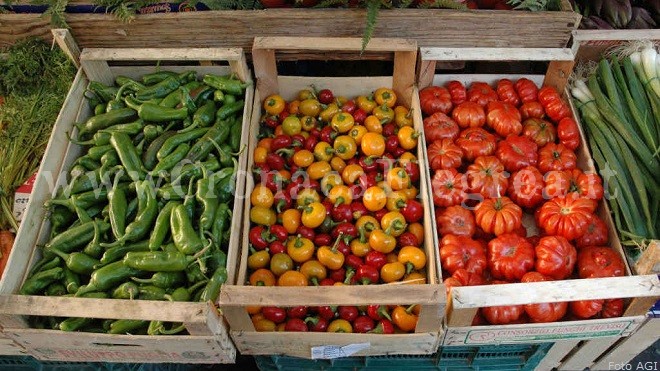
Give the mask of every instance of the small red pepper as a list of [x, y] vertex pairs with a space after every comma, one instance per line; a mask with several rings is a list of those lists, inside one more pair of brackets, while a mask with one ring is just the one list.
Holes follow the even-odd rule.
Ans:
[[383, 305], [369, 305], [367, 308], [367, 312], [368, 316], [374, 320], [378, 321], [384, 319], [391, 320], [391, 318], [387, 310], [387, 307]]
[[373, 284], [378, 283], [379, 279], [379, 271], [374, 267], [370, 265], [364, 264], [357, 269], [355, 277], [358, 282], [362, 284]]
[[337, 312], [339, 316], [339, 318], [352, 322], [359, 316], [359, 311], [357, 307], [358, 306], [340, 306], [337, 308]]
[[285, 331], [298, 332], [306, 332], [309, 330], [305, 321], [299, 318], [291, 318], [289, 319], [288, 319], [285, 325]]
[[353, 322], [353, 330], [357, 333], [367, 333], [371, 331], [375, 328], [375, 323], [373, 319], [368, 316], [364, 315], [361, 315], [356, 318]]

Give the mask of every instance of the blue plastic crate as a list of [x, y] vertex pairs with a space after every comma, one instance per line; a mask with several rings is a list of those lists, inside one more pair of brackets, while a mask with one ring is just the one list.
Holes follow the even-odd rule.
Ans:
[[348, 370], [381, 371], [407, 370], [424, 371], [471, 371], [512, 370], [530, 371], [536, 368], [552, 345], [552, 343], [544, 343], [542, 344], [531, 344], [471, 347], [467, 346], [442, 348], [436, 353], [432, 355], [396, 355], [365, 357], [353, 357], [330, 360], [313, 360], [284, 356], [255, 356], [256, 363], [261, 371], [327, 370], [338, 371]]

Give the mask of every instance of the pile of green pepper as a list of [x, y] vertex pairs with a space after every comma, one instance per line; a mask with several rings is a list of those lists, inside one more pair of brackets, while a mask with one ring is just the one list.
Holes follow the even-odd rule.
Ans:
[[[138, 81], [122, 76], [117, 76], [114, 87], [90, 81], [87, 99], [95, 114], [83, 123], [76, 124], [77, 136], [72, 142], [84, 146], [83, 155], [75, 160], [68, 171], [68, 181], [46, 205], [50, 209], [51, 237], [43, 247], [41, 260], [34, 265], [20, 290], [20, 294], [104, 298], [183, 301], [214, 301], [227, 277], [226, 262], [237, 169], [237, 157], [241, 150], [242, 116], [246, 84], [231, 76], [206, 75], [200, 80], [194, 71], [183, 72], [159, 71], [145, 75]], [[121, 320], [101, 320], [90, 318], [52, 318], [36, 317], [32, 319], [34, 327], [76, 331], [105, 332], [115, 334], [173, 334], [185, 331], [183, 324], [170, 324], [159, 321]]]

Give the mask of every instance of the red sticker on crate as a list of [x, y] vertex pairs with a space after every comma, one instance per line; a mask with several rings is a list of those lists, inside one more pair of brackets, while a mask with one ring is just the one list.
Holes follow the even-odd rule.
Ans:
[[13, 214], [16, 220], [19, 222], [21, 221], [29, 200], [29, 199], [37, 174], [35, 173], [25, 182], [20, 186], [16, 189], [14, 197]]

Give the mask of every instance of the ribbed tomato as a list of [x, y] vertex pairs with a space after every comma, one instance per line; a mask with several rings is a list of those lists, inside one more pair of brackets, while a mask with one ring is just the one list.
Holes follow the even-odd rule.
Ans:
[[464, 130], [463, 130], [455, 140], [455, 144], [459, 146], [463, 151], [464, 157], [467, 161], [471, 161], [480, 156], [488, 156], [493, 154], [496, 148], [496, 137], [482, 128], [469, 128]]
[[544, 187], [544, 196], [549, 199], [557, 197], [565, 197], [568, 193], [571, 186], [570, 177], [570, 172], [562, 170], [551, 170], [546, 173], [544, 179], [545, 186]]
[[534, 269], [535, 250], [529, 241], [525, 238], [513, 233], [505, 233], [488, 242], [487, 256], [488, 264], [492, 276], [497, 279], [502, 279], [510, 281], [520, 280], [524, 274]]
[[452, 108], [451, 96], [449, 92], [446, 88], [438, 86], [430, 86], [420, 90], [419, 93], [420, 104], [422, 112], [426, 115], [431, 115], [437, 112], [441, 112], [446, 114], [450, 112]]
[[468, 187], [466, 178], [464, 174], [458, 172], [454, 169], [438, 170], [434, 175], [431, 182], [433, 195], [433, 201], [436, 206], [445, 207], [461, 204], [467, 197], [466, 191]]
[[509, 135], [505, 140], [498, 142], [496, 152], [495, 151], [496, 156], [502, 163], [507, 171], [513, 172], [527, 166], [536, 166], [537, 162], [537, 151], [538, 147], [536, 143], [529, 138], [524, 136], [514, 135]]
[[491, 156], [481, 156], [476, 158], [472, 164], [467, 167], [466, 174], [470, 191], [481, 194], [485, 198], [491, 198], [498, 197], [505, 194], [508, 184], [508, 179], [503, 164], [497, 157]]
[[620, 317], [623, 315], [624, 307], [624, 299], [608, 299], [604, 301], [603, 307], [601, 313], [601, 318], [609, 318]]
[[487, 108], [486, 122], [496, 133], [503, 137], [513, 134], [519, 134], [522, 130], [521, 115], [517, 108], [510, 104], [498, 101], [493, 101], [488, 103]]
[[520, 106], [521, 101], [515, 89], [514, 85], [512, 81], [508, 79], [500, 79], [497, 83], [496, 90], [500, 101], [508, 103], [514, 106]]
[[606, 246], [589, 246], [581, 249], [577, 257], [578, 274], [580, 278], [616, 277], [625, 275], [625, 263], [618, 252]]
[[567, 279], [573, 272], [577, 258], [577, 252], [574, 246], [570, 244], [568, 240], [561, 236], [546, 236], [541, 238], [535, 248], [536, 259], [535, 266], [537, 272], [557, 280]]
[[541, 228], [549, 235], [559, 235], [564, 237], [568, 240], [572, 240], [581, 237], [585, 232], [588, 224], [598, 204], [593, 200], [584, 198], [558, 197], [544, 203], [538, 210], [537, 215], [537, 224]]
[[527, 102], [536, 101], [538, 94], [538, 88], [534, 82], [527, 78], [524, 77], [517, 80], [514, 85], [518, 94], [518, 95], [523, 103]]
[[528, 137], [534, 141], [539, 147], [542, 147], [549, 143], [554, 143], [556, 136], [556, 131], [554, 126], [548, 121], [544, 120], [540, 118], [528, 118], [523, 121], [523, 126], [522, 135]]
[[461, 148], [454, 144], [451, 139], [445, 138], [446, 139], [437, 140], [429, 145], [427, 151], [430, 167], [434, 170], [454, 168], [460, 167], [462, 162], [463, 152]]
[[544, 173], [554, 170], [569, 170], [575, 168], [577, 164], [577, 157], [573, 151], [561, 144], [549, 143], [539, 149], [538, 158], [538, 167], [541, 172]]
[[452, 274], [458, 269], [465, 269], [469, 272], [477, 273], [481, 274], [485, 269], [487, 265], [485, 249], [481, 242], [472, 239], [467, 237], [448, 234], [443, 237], [440, 243], [440, 256], [443, 269]]
[[569, 303], [569, 307], [572, 314], [577, 317], [581, 319], [585, 319], [593, 317], [600, 313], [602, 311], [604, 300], [600, 299], [601, 300], [583, 300], [571, 302]]
[[[515, 305], [511, 306], [499, 306], [487, 307], [481, 308], [481, 313], [488, 323], [495, 325], [504, 324], [508, 324], [517, 322], [521, 317], [524, 313], [524, 307], [521, 305]], [[510, 282], [496, 280], [491, 282], [491, 284], [505, 284]]]
[[568, 171], [570, 184], [569, 192], [581, 197], [597, 200], [603, 199], [604, 191], [601, 178], [597, 173], [592, 172], [588, 173], [584, 173], [578, 168]]
[[458, 136], [460, 131], [459, 127], [455, 121], [445, 114], [441, 112], [437, 112], [423, 120], [424, 135], [427, 143], [430, 143], [437, 140], [447, 138], [453, 140]]
[[446, 86], [451, 96], [451, 100], [454, 106], [461, 104], [467, 100], [467, 90], [461, 82], [456, 80], [452, 80], [447, 83]]
[[[561, 319], [566, 314], [568, 306], [568, 302], [556, 302], [552, 303], [542, 303], [528, 304], [524, 305], [524, 309], [532, 322], [539, 323], [555, 322]], [[521, 278], [521, 282], [525, 283], [530, 282], [535, 282], [552, 281], [552, 279], [540, 273], [531, 271], [527, 273]]]
[[473, 82], [467, 91], [467, 97], [468, 101], [475, 102], [484, 107], [490, 102], [498, 100], [498, 96], [496, 91], [488, 84], [483, 82]]
[[537, 101], [530, 101], [522, 104], [519, 108], [520, 113], [523, 120], [531, 118], [536, 118], [541, 119], [545, 117], [545, 112], [542, 105]]
[[590, 220], [589, 224], [587, 225], [585, 233], [579, 238], [575, 240], [576, 247], [580, 248], [588, 246], [603, 246], [607, 245], [609, 241], [609, 237], [608, 228], [606, 224], [602, 219], [595, 215], [593, 215]]
[[452, 112], [452, 117], [457, 123], [461, 128], [476, 127], [480, 127], [484, 125], [486, 121], [486, 115], [483, 107], [480, 105], [474, 102], [467, 101], [455, 107]]
[[536, 167], [528, 166], [512, 174], [509, 180], [509, 186], [506, 194], [519, 206], [532, 209], [539, 205], [544, 200], [543, 191], [544, 182], [543, 180], [543, 176]]
[[560, 120], [571, 115], [570, 107], [565, 103], [555, 88], [550, 86], [545, 86], [538, 90], [538, 100], [543, 106], [548, 117], [556, 123], [560, 123]]
[[476, 228], [475, 221], [473, 213], [469, 210], [459, 205], [454, 205], [447, 208], [436, 214], [436, 221], [438, 228], [438, 232], [442, 235], [453, 234], [453, 235], [470, 237], [475, 234]]
[[579, 146], [580, 142], [580, 136], [579, 129], [576, 122], [570, 117], [565, 117], [559, 121], [557, 129], [559, 141], [569, 149], [574, 150]]
[[515, 231], [521, 226], [522, 212], [521, 208], [510, 200], [508, 197], [500, 197], [487, 199], [478, 204], [474, 211], [477, 225], [481, 227], [484, 232], [494, 234], [497, 236]]

